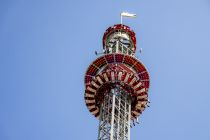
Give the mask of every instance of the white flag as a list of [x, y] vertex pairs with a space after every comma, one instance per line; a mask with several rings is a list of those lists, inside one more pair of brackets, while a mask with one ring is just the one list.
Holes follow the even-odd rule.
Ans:
[[121, 16], [128, 17], [130, 17], [135, 18], [136, 16], [136, 14], [132, 14], [127, 12], [123, 12], [122, 11]]

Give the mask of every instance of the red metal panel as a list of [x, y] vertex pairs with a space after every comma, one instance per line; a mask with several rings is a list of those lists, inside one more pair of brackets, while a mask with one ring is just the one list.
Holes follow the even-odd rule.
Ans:
[[135, 69], [137, 73], [140, 73], [146, 71], [146, 70], [143, 64], [142, 64], [138, 61], [133, 68]]
[[105, 64], [106, 66], [106, 62], [105, 57], [100, 57], [94, 61], [93, 64], [99, 68], [102, 68]]
[[126, 55], [125, 55], [124, 59], [124, 63], [130, 66], [133, 66], [134, 65], [136, 61], [133, 57]]
[[118, 61], [118, 63], [123, 61], [124, 55], [120, 54], [115, 54], [115, 59], [117, 63]]
[[105, 55], [105, 57], [108, 63], [113, 63], [114, 61], [114, 55], [112, 54], [107, 54], [109, 55]]
[[90, 65], [86, 74], [86, 75], [90, 75], [93, 76], [97, 73], [98, 70], [95, 66], [91, 65]]

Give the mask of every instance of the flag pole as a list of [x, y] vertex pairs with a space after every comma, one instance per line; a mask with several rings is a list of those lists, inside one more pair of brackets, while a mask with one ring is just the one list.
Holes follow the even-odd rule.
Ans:
[[121, 25], [122, 23], [122, 14], [120, 14], [121, 20]]

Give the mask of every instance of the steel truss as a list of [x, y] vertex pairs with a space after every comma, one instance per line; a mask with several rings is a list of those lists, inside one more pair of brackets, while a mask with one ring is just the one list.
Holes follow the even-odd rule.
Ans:
[[105, 95], [104, 100], [102, 104], [100, 109], [99, 126], [98, 140], [130, 140], [130, 126], [131, 106], [131, 101], [127, 93], [126, 93], [119, 88], [115, 87], [117, 88], [112, 89], [110, 94]]

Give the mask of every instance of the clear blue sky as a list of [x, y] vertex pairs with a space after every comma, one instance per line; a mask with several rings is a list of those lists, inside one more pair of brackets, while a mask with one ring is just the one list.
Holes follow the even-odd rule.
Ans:
[[88, 66], [97, 57], [93, 54], [95, 50], [102, 51], [102, 36], [107, 27], [120, 22], [119, 12], [124, 11], [128, 11], [137, 14], [137, 19], [124, 19], [124, 23], [130, 26], [137, 34], [137, 48], [143, 47], [143, 54], [136, 54], [149, 70], [151, 78], [151, 87], [149, 93], [151, 103], [151, 107], [145, 110], [140, 119], [141, 124], [131, 129], [131, 140], [210, 140], [210, 134], [210, 23], [210, 0], [204, 0], [96, 0], [88, 1], [82, 0], [0, 0], [0, 140], [94, 140], [97, 138], [98, 120], [93, 117], [88, 111], [84, 102], [84, 74]]

